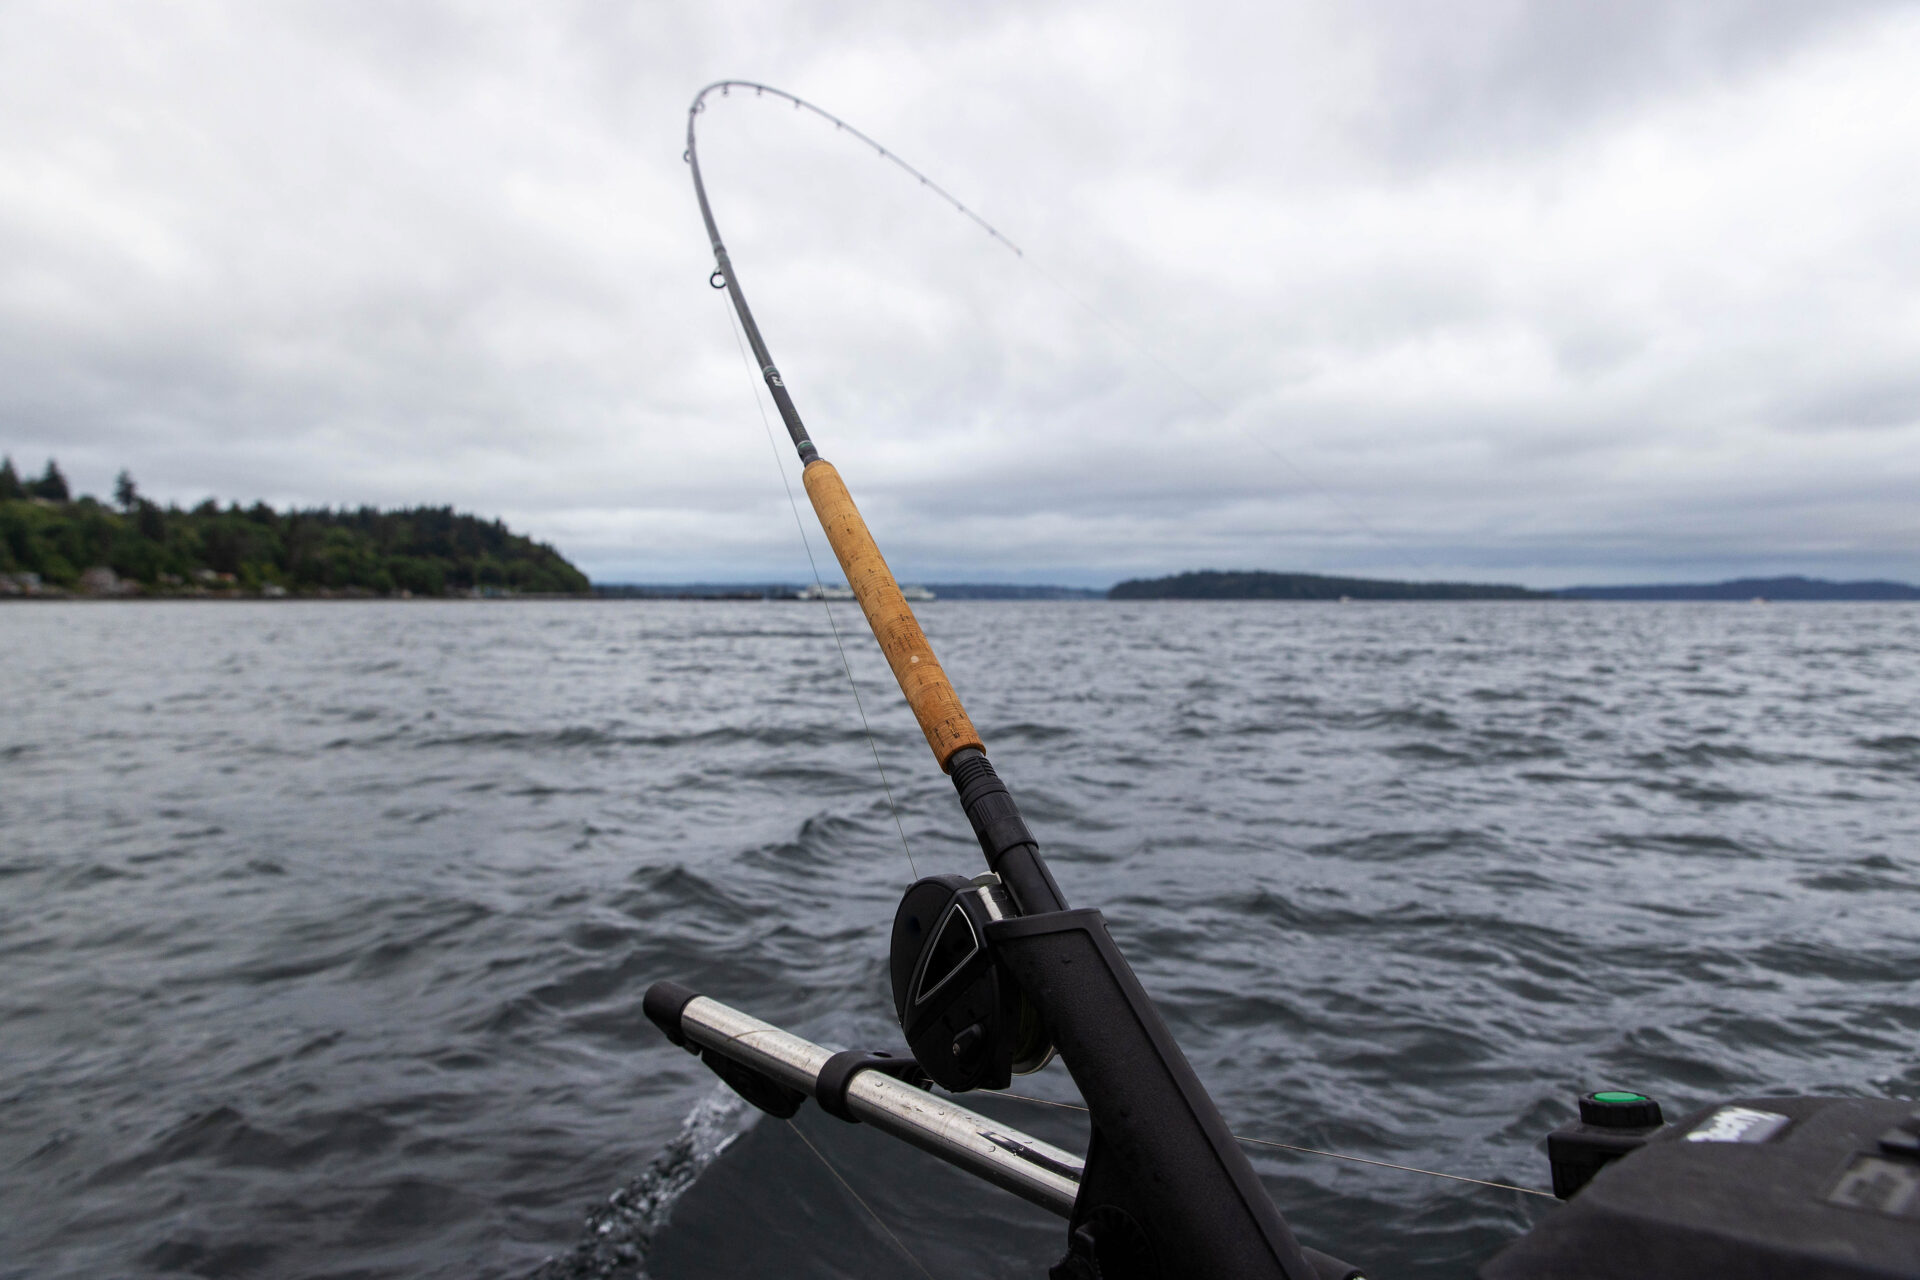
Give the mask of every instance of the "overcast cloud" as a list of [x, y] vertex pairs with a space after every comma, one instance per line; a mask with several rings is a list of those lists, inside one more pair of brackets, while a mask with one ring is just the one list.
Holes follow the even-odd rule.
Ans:
[[1568, 584], [1789, 572], [1920, 579], [1920, 14], [1913, 4], [1334, 4], [1258, 6], [710, 4], [79, 3], [0, 3], [0, 447], [30, 472], [54, 454], [80, 488], [103, 494], [124, 465], [152, 497], [313, 504], [453, 503], [552, 541], [598, 580], [804, 579], [806, 562], [711, 267], [681, 155], [687, 101], [709, 79], [773, 82], [846, 117], [931, 173], [1028, 250], [1026, 264], [843, 135], [774, 101], [733, 95], [702, 117], [702, 157], [728, 247], [813, 436], [842, 469], [903, 578], [1087, 582], [1195, 567], [1265, 567]]

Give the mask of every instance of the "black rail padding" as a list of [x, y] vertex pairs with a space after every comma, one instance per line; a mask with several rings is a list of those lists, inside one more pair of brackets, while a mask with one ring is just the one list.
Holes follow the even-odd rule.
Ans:
[[1909, 1112], [1914, 1104], [1885, 1098], [1764, 1097], [1737, 1098], [1678, 1119], [1599, 1171], [1579, 1193], [1480, 1269], [1482, 1280], [1695, 1280], [1702, 1277], [1736, 1277], [1747, 1280], [1877, 1280], [1920, 1275], [1920, 1159], [1884, 1149], [1878, 1139]]
[[832, 1055], [823, 1067], [815, 1083], [815, 1099], [825, 1113], [850, 1123], [860, 1122], [847, 1107], [847, 1094], [855, 1077], [863, 1071], [875, 1070], [918, 1088], [929, 1089], [931, 1081], [914, 1057], [906, 1053], [895, 1054], [887, 1051], [846, 1050]]
[[682, 1026], [682, 1016], [686, 1007], [699, 994], [681, 984], [664, 980], [651, 984], [643, 996], [642, 1008], [647, 1018], [659, 1028], [674, 1045], [698, 1052], [697, 1048], [688, 1045]]
[[1089, 1110], [1093, 1130], [1085, 1172], [1069, 1226], [1069, 1264], [1093, 1267], [1077, 1274], [1152, 1277], [1216, 1277], [1234, 1280], [1320, 1280], [1238, 1144], [1110, 936], [1100, 911], [1086, 909], [1004, 919], [987, 926], [988, 942], [1041, 1014]]
[[1316, 1249], [1301, 1246], [1302, 1255], [1315, 1270], [1317, 1280], [1366, 1280], [1362, 1270]]
[[1014, 800], [983, 752], [974, 748], [964, 748], [951, 756], [947, 767], [967, 817], [985, 854], [989, 869], [998, 874], [1024, 916], [1066, 910], [1066, 902], [1038, 850], [1038, 844], [1024, 822]]

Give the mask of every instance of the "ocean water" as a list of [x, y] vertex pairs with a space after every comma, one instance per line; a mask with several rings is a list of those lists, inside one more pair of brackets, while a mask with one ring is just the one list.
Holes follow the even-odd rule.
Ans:
[[[0, 1277], [525, 1277], [611, 1258], [624, 1276], [1039, 1277], [1063, 1248], [1059, 1223], [871, 1132], [818, 1114], [758, 1122], [639, 1015], [645, 985], [669, 976], [830, 1045], [893, 1044], [883, 958], [894, 901], [914, 872], [977, 871], [979, 851], [852, 608], [838, 614], [906, 838], [896, 826], [820, 604], [418, 603], [34, 604], [0, 607]], [[931, 604], [921, 616], [1074, 905], [1097, 905], [1239, 1133], [1539, 1188], [1547, 1178], [1541, 1140], [1587, 1087], [1638, 1087], [1680, 1111], [1738, 1092], [1920, 1094], [1920, 610], [1910, 606], [1550, 604]], [[1261, 1150], [1254, 1161], [1301, 1238], [1388, 1277], [1461, 1276], [1552, 1206], [1547, 1200], [1379, 1168]], [[1074, 1113], [977, 1095], [970, 1104], [1066, 1146], [1083, 1141]], [[1018, 1087], [1064, 1100], [1072, 1086], [1056, 1065]]]

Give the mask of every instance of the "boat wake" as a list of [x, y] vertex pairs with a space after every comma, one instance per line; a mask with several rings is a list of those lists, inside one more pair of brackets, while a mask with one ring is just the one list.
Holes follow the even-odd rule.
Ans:
[[724, 1084], [720, 1084], [692, 1108], [677, 1134], [643, 1172], [610, 1195], [606, 1203], [589, 1211], [581, 1239], [569, 1253], [547, 1259], [531, 1276], [529, 1280], [647, 1280], [646, 1262], [654, 1237], [666, 1223], [674, 1205], [704, 1170], [753, 1125], [760, 1115]]

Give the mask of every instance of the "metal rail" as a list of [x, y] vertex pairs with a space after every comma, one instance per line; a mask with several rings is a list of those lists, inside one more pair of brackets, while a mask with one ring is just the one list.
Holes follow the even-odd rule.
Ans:
[[[847, 1091], [848, 1110], [864, 1122], [1061, 1217], [1071, 1217], [1084, 1162], [1077, 1156], [932, 1094], [873, 1070], [855, 1075]], [[681, 1031], [687, 1040], [812, 1096], [822, 1069], [834, 1052], [705, 996], [694, 998], [681, 1013]]]

